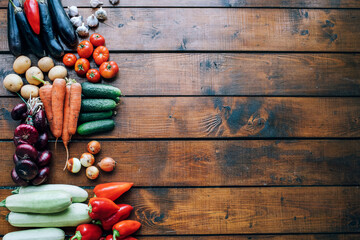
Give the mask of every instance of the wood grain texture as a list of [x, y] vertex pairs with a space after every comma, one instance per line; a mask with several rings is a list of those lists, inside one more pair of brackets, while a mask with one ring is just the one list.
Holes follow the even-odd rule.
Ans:
[[[104, 157], [112, 157], [118, 162], [115, 172], [109, 174], [102, 171], [99, 178], [95, 181], [89, 181], [85, 176], [85, 168], [78, 174], [73, 174], [61, 171], [65, 162], [66, 154], [61, 143], [55, 151], [53, 142], [49, 144], [53, 155], [49, 183], [62, 183], [71, 184], [75, 183], [80, 186], [92, 186], [105, 181], [129, 181], [134, 182], [136, 186], [255, 186], [334, 185], [360, 185], [360, 179], [360, 140], [322, 140], [280, 141], [266, 140], [264, 141], [139, 141], [102, 142], [102, 152], [96, 156], [97, 163]], [[12, 158], [15, 148], [12, 142], [0, 142], [0, 168], [6, 174], [0, 175], [1, 186], [15, 186], [10, 177], [10, 172], [14, 166]], [[86, 151], [86, 142], [72, 142], [70, 146], [70, 157], [80, 158], [81, 154]]]
[[[360, 54], [252, 54], [208, 53], [201, 54], [193, 53], [177, 53], [171, 54], [167, 53], [127, 54], [111, 53], [111, 59], [118, 63], [120, 70], [120, 74], [111, 84], [122, 89], [127, 96], [136, 95], [158, 96], [163, 95], [258, 95], [293, 96], [303, 95], [322, 96], [360, 96]], [[12, 64], [15, 59], [12, 55], [7, 54], [0, 57], [0, 80], [12, 72]], [[86, 80], [78, 77], [73, 69], [68, 68], [69, 76], [81, 82]], [[0, 96], [14, 96], [9, 92], [0, 87]], [[37, 64], [37, 57], [31, 57], [33, 66]], [[96, 64], [91, 60], [92, 67], [97, 68]], [[58, 60], [55, 64], [63, 64]]]
[[[123, 99], [117, 108], [116, 127], [112, 132], [103, 135], [91, 136], [86, 138], [117, 138], [121, 139], [132, 138], [201, 138], [238, 137], [259, 137], [268, 138], [297, 137], [360, 137], [360, 98], [303, 98], [273, 97], [269, 98], [261, 97], [153, 97], [132, 97]], [[0, 128], [1, 134], [0, 139], [12, 139], [17, 123], [11, 119], [10, 113], [12, 109], [21, 100], [14, 98], [3, 98], [0, 102]]]
[[[141, 230], [137, 233], [141, 235], [171, 235], [222, 234], [245, 234], [256, 233], [260, 234], [275, 233], [326, 233], [359, 232], [360, 204], [360, 189], [356, 187], [312, 187], [290, 188], [285, 187], [281, 188], [163, 188], [133, 189], [122, 197], [118, 202], [131, 204], [134, 208], [133, 218], [143, 223]], [[5, 222], [4, 217], [9, 211], [0, 208], [0, 235], [15, 229]], [[0, 196], [3, 200], [11, 191], [8, 190], [0, 190]]]
[[[318, 10], [310, 9], [306, 10], [292, 9], [261, 9], [201, 8], [197, 9], [189, 8], [138, 8], [134, 9], [128, 8], [108, 8], [108, 20], [101, 24], [95, 31], [107, 37], [107, 45], [110, 50], [147, 51], [157, 50], [174, 51], [200, 50], [205, 51], [307, 51], [360, 52], [360, 10]], [[8, 50], [6, 31], [6, 9], [1, 9], [0, 14], [0, 51]], [[93, 10], [86, 8], [79, 11], [82, 16], [89, 16]]]

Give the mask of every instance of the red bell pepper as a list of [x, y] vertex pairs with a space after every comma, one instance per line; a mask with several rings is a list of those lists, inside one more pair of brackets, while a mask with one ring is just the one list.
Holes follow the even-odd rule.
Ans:
[[40, 17], [39, 8], [37, 0], [26, 0], [24, 3], [24, 11], [27, 19], [32, 29], [35, 33], [39, 35], [40, 33]]
[[[113, 236], [111, 235], [109, 235], [105, 238], [99, 240], [113, 240]], [[138, 240], [136, 238], [129, 236], [131, 237], [127, 237], [121, 240]]]
[[100, 184], [94, 188], [94, 192], [96, 197], [107, 198], [113, 201], [114, 201], [118, 198], [124, 193], [128, 191], [133, 185], [133, 183], [125, 182], [114, 182], [110, 183]]
[[131, 220], [123, 220], [125, 221], [121, 221], [115, 224], [112, 229], [113, 229], [113, 239], [115, 240], [119, 239], [123, 239], [137, 231], [141, 226], [141, 223], [137, 221]]
[[120, 207], [118, 211], [114, 214], [108, 218], [99, 220], [95, 223], [99, 224], [97, 223], [101, 224], [103, 229], [106, 230], [111, 230], [114, 224], [118, 223], [120, 221], [124, 220], [128, 218], [130, 214], [133, 209], [133, 207], [129, 205], [125, 204], [118, 204], [119, 208]]
[[91, 198], [89, 202], [89, 211], [88, 211], [90, 218], [94, 219], [95, 220], [99, 220], [108, 218], [117, 212], [120, 208], [120, 207], [113, 202], [113, 201], [106, 198]]
[[76, 232], [74, 236], [69, 239], [72, 240], [97, 240], [101, 237], [102, 233], [102, 231], [100, 227], [98, 225], [94, 224], [81, 224], [76, 228]]

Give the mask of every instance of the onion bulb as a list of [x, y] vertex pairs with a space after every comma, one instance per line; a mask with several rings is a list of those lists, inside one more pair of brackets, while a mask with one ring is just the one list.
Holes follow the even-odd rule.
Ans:
[[102, 170], [106, 172], [110, 172], [114, 170], [116, 164], [115, 160], [109, 157], [106, 157], [102, 159], [98, 164], [98, 165]]
[[67, 162], [66, 164], [67, 170], [73, 173], [78, 173], [81, 169], [81, 164], [79, 159], [77, 158], [70, 158]]
[[86, 171], [86, 175], [89, 179], [93, 180], [97, 178], [98, 178], [99, 174], [99, 172], [98, 168], [94, 166], [91, 166], [87, 168]]
[[97, 141], [94, 140], [94, 141], [89, 142], [87, 146], [87, 151], [92, 154], [96, 154], [100, 152], [101, 148], [101, 144]]
[[88, 167], [94, 164], [95, 160], [94, 156], [90, 153], [83, 153], [80, 158], [80, 163], [81, 161], [82, 166], [87, 167]]

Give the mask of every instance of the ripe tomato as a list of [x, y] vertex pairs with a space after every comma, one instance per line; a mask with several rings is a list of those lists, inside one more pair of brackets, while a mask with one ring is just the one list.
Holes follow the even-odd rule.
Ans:
[[93, 55], [93, 59], [94, 59], [96, 64], [99, 65], [100, 65], [104, 62], [108, 61], [109, 57], [109, 51], [106, 47], [102, 46], [98, 46], [94, 51]]
[[96, 83], [100, 81], [100, 74], [98, 70], [94, 69], [89, 69], [91, 70], [88, 70], [86, 74], [86, 78], [87, 78], [89, 82]]
[[119, 69], [118, 65], [113, 61], [108, 61], [110, 62], [106, 62], [102, 63], [100, 67], [99, 68], [100, 73], [103, 78], [110, 79], [114, 77], [118, 73]]
[[90, 68], [90, 64], [88, 60], [84, 58], [81, 58], [77, 60], [75, 64], [75, 72], [80, 76], [84, 76]]
[[104, 46], [105, 44], [105, 39], [102, 35], [95, 33], [90, 36], [90, 41], [93, 45], [97, 47], [98, 46]]
[[93, 51], [93, 45], [87, 40], [83, 40], [85, 41], [80, 42], [77, 48], [78, 56], [79, 54], [80, 58], [88, 58], [92, 55]]
[[77, 57], [73, 54], [72, 53], [69, 53], [65, 54], [63, 58], [63, 62], [65, 66], [70, 67], [74, 66], [76, 61], [77, 61]]

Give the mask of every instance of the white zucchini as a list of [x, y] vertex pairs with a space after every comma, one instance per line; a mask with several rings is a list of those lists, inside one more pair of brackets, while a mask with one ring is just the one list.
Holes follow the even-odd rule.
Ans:
[[5, 200], [0, 203], [0, 206], [5, 206], [11, 211], [15, 212], [28, 213], [41, 213], [45, 214], [50, 213], [55, 213], [63, 211], [69, 207], [72, 203], [70, 194], [66, 192], [60, 191], [44, 191], [40, 192], [36, 192], [21, 194], [12, 195], [8, 196]]
[[13, 226], [18, 227], [75, 227], [81, 224], [88, 223], [92, 220], [91, 219], [88, 214], [88, 205], [81, 203], [74, 203], [64, 211], [59, 213], [47, 214], [18, 213], [10, 212], [7, 218], [8, 222]]
[[64, 240], [65, 238], [65, 232], [62, 230], [58, 228], [42, 228], [38, 229], [34, 229], [19, 231], [13, 232], [6, 234], [3, 238], [3, 240]]
[[75, 203], [80, 202], [84, 202], [86, 201], [88, 197], [88, 193], [83, 189], [77, 186], [72, 185], [60, 184], [42, 184], [44, 185], [36, 186], [21, 187], [12, 192], [21, 194], [31, 192], [36, 192], [53, 190], [64, 191], [69, 193], [72, 197], [72, 202]]

